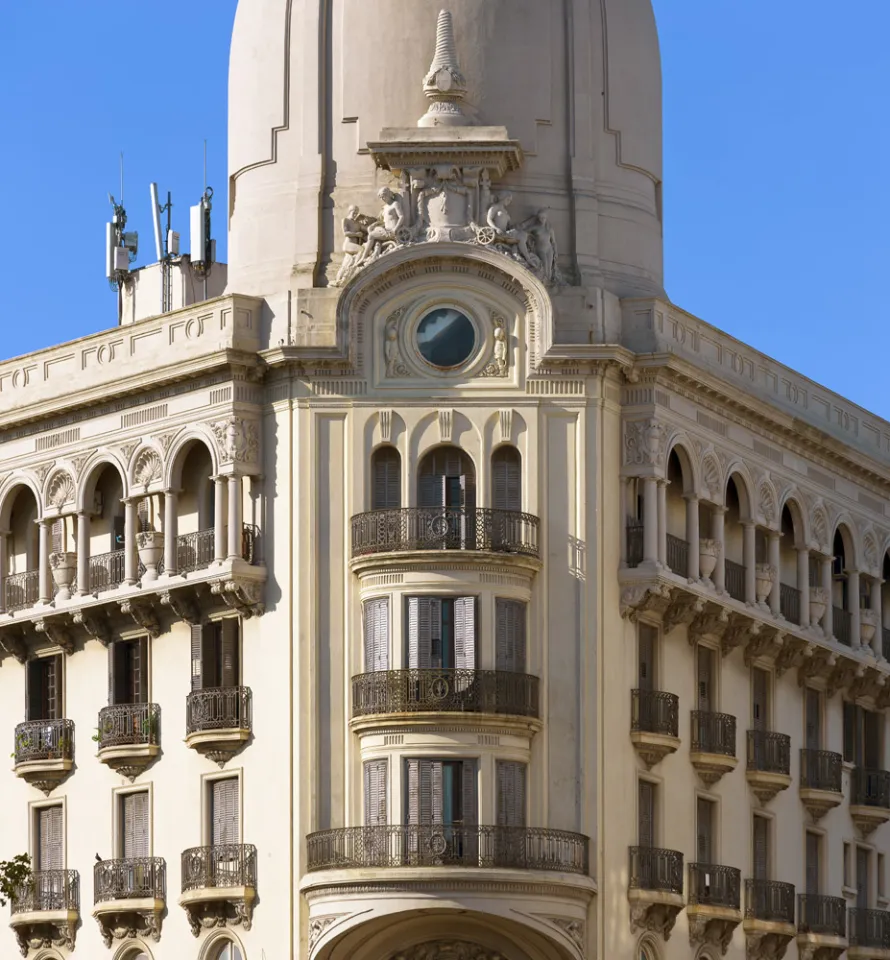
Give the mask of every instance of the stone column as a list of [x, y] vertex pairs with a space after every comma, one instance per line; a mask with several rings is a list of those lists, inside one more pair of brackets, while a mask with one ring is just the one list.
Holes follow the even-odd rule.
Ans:
[[176, 575], [178, 571], [178, 497], [176, 492], [168, 489], [164, 491], [164, 574], [171, 576]]
[[663, 480], [657, 480], [658, 496], [658, 560], [661, 565], [667, 566], [667, 504], [666, 499], [667, 481]]
[[713, 581], [719, 595], [725, 592], [725, 532], [724, 534], [726, 508], [714, 506], [712, 510], [711, 519], [711, 531], [712, 537], [718, 544], [718, 553], [717, 562], [713, 576]]
[[138, 524], [137, 509], [137, 500], [133, 498], [124, 499], [125, 511], [124, 550], [124, 584], [131, 587], [137, 583], [138, 577], [136, 538]]
[[882, 659], [883, 653], [883, 638], [882, 587], [883, 581], [880, 579], [873, 579], [871, 587], [871, 608], [874, 612], [876, 623], [876, 630], [872, 642], [872, 649], [875, 656], [878, 660]]
[[91, 514], [86, 511], [78, 512], [77, 523], [77, 595], [82, 597], [90, 594], [90, 548], [91, 526]]
[[821, 561], [821, 570], [822, 588], [826, 596], [826, 609], [823, 621], [823, 631], [826, 638], [830, 640], [833, 636], [832, 568], [832, 559], [829, 557], [823, 557]]
[[655, 478], [644, 478], [643, 483], [644, 562], [654, 565], [658, 563], [658, 524], [657, 520], [658, 508], [658, 499], [657, 482]]
[[6, 613], [6, 578], [8, 575], [8, 543], [9, 533], [6, 531], [0, 531], [0, 614]]
[[768, 562], [775, 571], [775, 581], [769, 596], [769, 606], [771, 611], [775, 616], [779, 616], [781, 611], [781, 578], [780, 533], [776, 531], [768, 531]]
[[800, 596], [800, 627], [808, 627], [810, 622], [809, 601], [809, 565], [810, 561], [808, 548], [798, 548], [797, 555], [797, 583]]
[[751, 520], [743, 520], [742, 524], [743, 528], [743, 560], [745, 571], [745, 602], [753, 605], [756, 601], [756, 523]]
[[242, 481], [240, 476], [228, 476], [228, 560], [241, 559], [242, 552]]
[[51, 540], [51, 526], [53, 521], [47, 520], [38, 521], [39, 537], [38, 562], [38, 604], [48, 604], [52, 599], [52, 591], [50, 574], [49, 559]]
[[860, 605], [860, 576], [858, 570], [852, 570], [847, 573], [848, 588], [847, 595], [850, 615], [851, 647], [856, 650], [861, 644], [860, 634], [861, 630]]
[[217, 476], [213, 478], [214, 484], [214, 563], [222, 563], [226, 555], [226, 538], [225, 501], [226, 477]]
[[686, 495], [686, 538], [688, 542], [688, 568], [687, 575], [690, 580], [696, 581], [700, 579], [700, 557], [699, 502], [697, 497], [693, 495]]
[[622, 478], [619, 485], [619, 495], [620, 525], [621, 533], [619, 539], [619, 555], [620, 565], [623, 569], [627, 563], [627, 542], [628, 536], [627, 532], [628, 514], [627, 508], [628, 494], [628, 486], [631, 481]]

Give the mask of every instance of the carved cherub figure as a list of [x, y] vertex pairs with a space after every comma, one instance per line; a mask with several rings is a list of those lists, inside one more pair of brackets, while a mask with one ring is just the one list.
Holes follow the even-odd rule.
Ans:
[[540, 270], [541, 276], [545, 283], [550, 284], [557, 281], [556, 270], [557, 247], [555, 233], [549, 220], [547, 208], [543, 208], [538, 211], [536, 215], [525, 222], [522, 227], [527, 229], [534, 242], [535, 254], [540, 262]]
[[494, 348], [493, 357], [495, 365], [500, 373], [504, 373], [507, 368], [507, 357], [508, 349], [505, 330], [502, 326], [496, 326], [493, 333], [494, 339]]
[[379, 220], [369, 229], [365, 245], [359, 257], [358, 263], [363, 263], [379, 253], [384, 242], [388, 240], [394, 240], [398, 231], [403, 227], [407, 227], [407, 219], [402, 196], [387, 187], [383, 187], [378, 193], [378, 198], [384, 203]]
[[347, 214], [342, 221], [343, 240], [342, 249], [344, 257], [336, 278], [335, 283], [339, 285], [347, 280], [355, 268], [367, 237], [368, 231], [360, 216], [358, 206], [350, 205], [347, 210]]
[[396, 323], [393, 321], [387, 324], [385, 338], [385, 353], [387, 377], [396, 377], [400, 361], [400, 354], [398, 342], [398, 332]]
[[534, 255], [530, 253], [527, 245], [528, 233], [523, 225], [517, 226], [513, 224], [508, 209], [512, 202], [512, 193], [505, 192], [496, 198], [489, 208], [487, 214], [487, 223], [495, 232], [497, 239], [511, 241], [515, 243], [521, 256], [531, 265], [536, 266], [537, 261]]

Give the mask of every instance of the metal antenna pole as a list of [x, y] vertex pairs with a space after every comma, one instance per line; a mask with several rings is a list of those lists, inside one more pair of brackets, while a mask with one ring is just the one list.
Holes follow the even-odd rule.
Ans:
[[124, 154], [121, 150], [120, 157], [120, 198], [121, 196], [120, 205], [124, 206]]
[[[203, 301], [208, 300], [208, 272], [209, 264], [205, 264], [203, 272]], [[204, 142], [204, 192], [202, 196], [206, 198], [207, 190], [207, 140], [205, 137]], [[202, 208], [202, 216], [204, 216], [204, 212]]]

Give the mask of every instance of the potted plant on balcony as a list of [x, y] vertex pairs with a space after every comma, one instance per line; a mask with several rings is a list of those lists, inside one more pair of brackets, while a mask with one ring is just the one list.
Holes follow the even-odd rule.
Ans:
[[875, 610], [863, 606], [860, 610], [860, 641], [863, 646], [869, 647], [875, 635], [877, 628], [877, 614]]
[[763, 604], [770, 595], [775, 585], [777, 578], [777, 571], [775, 567], [767, 563], [757, 563], [755, 566], [755, 583], [756, 599], [758, 604]]
[[52, 575], [56, 588], [56, 600], [68, 600], [71, 596], [71, 586], [75, 576], [77, 564], [77, 553], [62, 551], [49, 554], [49, 559]]
[[720, 552], [720, 544], [718, 540], [701, 538], [700, 543], [699, 554], [700, 564], [700, 573], [703, 580], [709, 580], [716, 567]]
[[163, 533], [151, 530], [146, 530], [137, 534], [136, 539], [138, 553], [140, 561], [146, 569], [141, 578], [143, 582], [155, 581], [158, 576], [158, 566], [163, 556], [164, 544]]
[[5, 906], [8, 902], [16, 897], [21, 888], [29, 883], [32, 878], [31, 863], [30, 856], [26, 854], [18, 854], [8, 861], [0, 861], [0, 906]]
[[815, 625], [820, 623], [824, 615], [827, 608], [827, 596], [825, 590], [820, 587], [811, 586], [809, 595], [810, 601], [810, 624]]

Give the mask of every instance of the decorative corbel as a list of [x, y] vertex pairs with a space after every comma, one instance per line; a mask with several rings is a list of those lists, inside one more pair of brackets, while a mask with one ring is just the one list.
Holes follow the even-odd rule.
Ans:
[[842, 689], [853, 682], [861, 668], [860, 664], [845, 657], [838, 657], [828, 677], [826, 691], [829, 699]]
[[803, 688], [809, 681], [825, 674], [833, 669], [837, 661], [838, 657], [836, 653], [817, 647], [809, 647], [798, 667], [798, 685]]
[[812, 647], [807, 641], [793, 636], [785, 635], [775, 659], [776, 677], [780, 677], [789, 669], [798, 668]]
[[750, 668], [758, 658], [771, 655], [775, 656], [777, 652], [783, 649], [784, 633], [778, 629], [773, 627], [762, 626], [757, 634], [752, 634], [744, 651], [744, 660], [746, 667]]
[[20, 664], [24, 664], [27, 659], [27, 648], [23, 634], [9, 630], [0, 632], [0, 647], [5, 653], [14, 657]]
[[42, 618], [35, 621], [35, 630], [39, 633], [43, 633], [52, 644], [59, 647], [65, 653], [69, 655], [73, 653], [74, 645], [70, 634], [66, 628], [68, 619], [56, 618]]
[[181, 591], [165, 591], [161, 593], [160, 600], [161, 605], [169, 608], [177, 618], [191, 625], [198, 625], [201, 621], [201, 616], [196, 603], [194, 603]]
[[237, 578], [217, 580], [211, 584], [211, 593], [220, 597], [227, 606], [237, 611], [246, 618], [263, 615], [264, 610], [263, 597], [264, 585], [257, 581]]
[[730, 654], [736, 647], [743, 646], [759, 637], [762, 629], [762, 624], [743, 614], [731, 613], [730, 621], [723, 634], [721, 641], [721, 652], [724, 657]]
[[691, 623], [703, 610], [706, 601], [697, 595], [681, 590], [676, 590], [663, 617], [663, 630], [665, 635], [678, 626]]
[[156, 638], [160, 632], [158, 621], [150, 603], [137, 599], [127, 599], [120, 602], [121, 612], [126, 616], [130, 616], [136, 624], [147, 631], [152, 638]]
[[81, 626], [91, 639], [99, 641], [103, 646], [107, 647], [110, 641], [110, 628], [107, 620], [102, 614], [94, 613], [82, 609], [75, 612], [72, 619], [75, 625]]
[[721, 640], [724, 632], [730, 623], [730, 612], [720, 604], [708, 603], [703, 611], [696, 615], [691, 622], [688, 631], [688, 638], [690, 645], [695, 644], [703, 637], [709, 635]]

